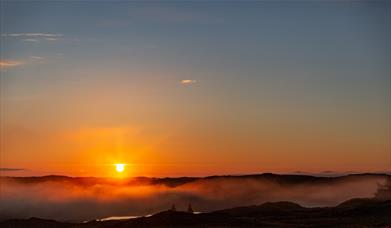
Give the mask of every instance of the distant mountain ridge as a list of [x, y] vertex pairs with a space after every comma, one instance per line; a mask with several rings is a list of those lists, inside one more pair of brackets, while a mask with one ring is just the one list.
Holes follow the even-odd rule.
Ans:
[[28, 184], [30, 183], [34, 183], [50, 181], [66, 181], [82, 185], [92, 185], [97, 183], [101, 183], [117, 185], [119, 184], [124, 185], [142, 184], [155, 185], [164, 185], [170, 187], [174, 187], [193, 182], [197, 182], [206, 180], [227, 179], [242, 179], [263, 180], [272, 181], [279, 184], [302, 184], [309, 183], [314, 184], [329, 183], [348, 180], [352, 180], [363, 177], [391, 177], [389, 174], [377, 173], [350, 174], [343, 176], [336, 176], [330, 177], [305, 175], [287, 174], [283, 174], [263, 173], [261, 174], [237, 175], [208, 176], [206, 177], [164, 177], [160, 178], [154, 177], [135, 177], [119, 179], [114, 178], [94, 177], [73, 177], [57, 175], [22, 177], [0, 176], [0, 180], [11, 181]]

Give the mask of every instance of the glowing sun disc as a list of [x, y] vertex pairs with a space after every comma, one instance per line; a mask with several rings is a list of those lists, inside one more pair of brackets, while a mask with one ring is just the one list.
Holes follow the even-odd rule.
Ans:
[[125, 168], [125, 164], [115, 164], [116, 168], [116, 171], [119, 172], [123, 172]]

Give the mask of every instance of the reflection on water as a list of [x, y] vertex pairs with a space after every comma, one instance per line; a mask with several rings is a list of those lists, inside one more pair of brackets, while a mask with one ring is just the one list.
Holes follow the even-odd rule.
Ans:
[[[149, 217], [153, 215], [151, 214], [147, 214], [149, 215], [141, 216], [112, 216], [100, 219], [95, 220], [97, 221], [101, 221], [118, 220], [124, 220], [137, 218], [142, 217]], [[193, 212], [193, 214], [199, 214], [203, 212], [201, 212]]]
[[[123, 220], [132, 219], [140, 217], [144, 217], [143, 216], [113, 216], [104, 218], [100, 219], [97, 219], [97, 221], [101, 221], [116, 220]], [[146, 215], [145, 217], [148, 217], [152, 215]]]

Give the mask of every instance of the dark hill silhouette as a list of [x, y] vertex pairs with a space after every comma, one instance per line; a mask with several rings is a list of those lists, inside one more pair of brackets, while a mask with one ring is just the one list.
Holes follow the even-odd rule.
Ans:
[[366, 205], [371, 205], [376, 204], [380, 201], [373, 198], [356, 198], [348, 200], [344, 202], [343, 202], [336, 207], [340, 208], [353, 208]]
[[24, 227], [43, 228], [56, 227], [61, 228], [65, 228], [72, 227], [74, 224], [71, 223], [59, 222], [52, 220], [37, 218], [31, 217], [33, 218], [25, 219], [11, 219], [4, 222], [0, 222], [0, 227], [9, 228], [20, 228]]
[[181, 211], [174, 211], [170, 210], [161, 212], [148, 217], [143, 217], [127, 220], [105, 221], [93, 221], [85, 223], [66, 223], [49, 220], [33, 218], [24, 220], [11, 220], [0, 222], [0, 227], [9, 228], [33, 227], [36, 228], [53, 227], [68, 228], [123, 227], [226, 227], [331, 227], [391, 227], [391, 200], [383, 201], [371, 199], [354, 199], [345, 202], [335, 207], [313, 208], [306, 208], [294, 203], [288, 202], [270, 202], [262, 204], [258, 206], [240, 207], [199, 214], [194, 214]]
[[256, 215], [260, 213], [264, 214], [277, 213], [286, 213], [287, 211], [296, 210], [305, 210], [308, 208], [305, 208], [295, 203], [284, 201], [280, 201], [282, 202], [267, 202], [263, 204], [244, 207], [237, 207], [223, 210], [215, 211], [215, 213], [221, 213], [228, 214], [234, 216], [250, 215], [252, 216]]

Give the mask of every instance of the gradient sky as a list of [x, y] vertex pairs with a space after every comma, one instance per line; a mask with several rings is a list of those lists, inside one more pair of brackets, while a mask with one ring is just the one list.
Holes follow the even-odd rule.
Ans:
[[[1, 142], [0, 165], [3, 175], [28, 175], [51, 174], [111, 176], [114, 172], [111, 163], [129, 163], [125, 175], [162, 176], [230, 174], [263, 172], [386, 171], [391, 170], [391, 67], [391, 3], [387, 1], [275, 1], [226, 1], [179, 2], [103, 1], [1, 1], [1, 79]], [[25, 169], [17, 171], [4, 168]]]

